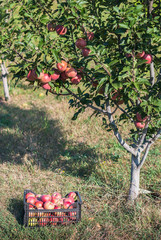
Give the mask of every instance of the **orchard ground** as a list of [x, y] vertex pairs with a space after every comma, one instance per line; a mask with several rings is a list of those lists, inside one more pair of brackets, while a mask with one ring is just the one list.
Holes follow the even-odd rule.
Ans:
[[[160, 138], [151, 150], [141, 172], [141, 178], [140, 187], [152, 191], [152, 195], [140, 195], [134, 207], [130, 207], [126, 205], [126, 197], [129, 189], [130, 165], [126, 163], [130, 160], [130, 156], [116, 141], [112, 133], [105, 132], [101, 124], [101, 118], [89, 118], [92, 112], [88, 110], [85, 114], [80, 115], [77, 121], [71, 121], [75, 109], [69, 109], [68, 100], [65, 98], [57, 98], [50, 94], [46, 97], [44, 89], [34, 91], [25, 85], [20, 85], [16, 88], [11, 90], [11, 102], [0, 101], [0, 183], [0, 197], [1, 201], [0, 210], [0, 227], [1, 239], [5, 240], [10, 239], [32, 239], [36, 240], [41, 239], [111, 239], [160, 239], [161, 233], [161, 207], [160, 209], [161, 197], [160, 173], [161, 165], [161, 142]], [[46, 193], [50, 194], [56, 191], [60, 192], [64, 195], [72, 190], [76, 190], [80, 192], [83, 201], [82, 210], [82, 220], [78, 224], [66, 226], [61, 226], [43, 227], [39, 229], [28, 229], [23, 227], [23, 193], [25, 189], [30, 189], [35, 192], [41, 194]], [[3, 89], [1, 84], [0, 89], [0, 97], [3, 97]], [[124, 126], [122, 134], [126, 133], [128, 126]]]

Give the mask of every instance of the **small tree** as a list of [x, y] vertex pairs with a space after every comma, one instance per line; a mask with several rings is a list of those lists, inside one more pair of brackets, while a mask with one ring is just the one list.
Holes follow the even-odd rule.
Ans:
[[[10, 0], [6, 1], [1, 1], [1, 53], [11, 62], [10, 69], [13, 73], [16, 80], [27, 78], [34, 87], [43, 87], [52, 94], [63, 95], [71, 95], [73, 98], [69, 101], [70, 105], [75, 107], [77, 111], [72, 118], [75, 119], [87, 108], [93, 109], [96, 116], [102, 114], [103, 116], [103, 123], [107, 131], [112, 131], [118, 141], [127, 151], [131, 153], [131, 177], [129, 195], [128, 199], [133, 202], [137, 197], [139, 193], [139, 185], [140, 171], [147, 157], [150, 148], [161, 135], [161, 21], [160, 0], [154, 2], [149, 0], [145, 1], [137, 0], [112, 1], [94, 0], [90, 1], [78, 0], [70, 0], [53, 2], [53, 0], [24, 0], [20, 1], [16, 0]], [[130, 123], [131, 128], [129, 132], [129, 144], [124, 140], [119, 131], [124, 123]], [[120, 110], [121, 114], [117, 114], [117, 110]], [[74, 91], [72, 86], [75, 85]]]

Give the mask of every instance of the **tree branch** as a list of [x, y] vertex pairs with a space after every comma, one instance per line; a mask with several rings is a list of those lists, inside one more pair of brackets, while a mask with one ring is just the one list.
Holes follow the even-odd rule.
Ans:
[[151, 138], [145, 142], [145, 143], [142, 147], [143, 150], [141, 151], [144, 151], [149, 143], [153, 143], [152, 144], [161, 136], [161, 128], [159, 128], [157, 133]]
[[[106, 111], [99, 108], [95, 107], [94, 106], [90, 104], [86, 104], [86, 106], [91, 108], [96, 111], [107, 115], [107, 112]], [[71, 95], [77, 99], [77, 100], [81, 101], [81, 98], [80, 98], [74, 93], [70, 90], [64, 86], [63, 86], [70, 94]]]
[[107, 116], [108, 114], [109, 121], [111, 125], [115, 136], [120, 144], [129, 152], [135, 156], [137, 155], [137, 151], [132, 147], [127, 144], [122, 138], [119, 132], [118, 131], [117, 127], [114, 120], [111, 112], [111, 108], [109, 104], [109, 99], [107, 99], [106, 104]]
[[140, 170], [143, 165], [145, 161], [148, 154], [150, 148], [152, 144], [152, 142], [148, 144], [145, 151], [144, 156], [143, 156], [141, 161], [140, 162], [138, 166], [138, 170], [139, 168]]
[[153, 86], [155, 82], [155, 74], [154, 67], [154, 63], [152, 63], [154, 62], [150, 63], [150, 76], [151, 86]]

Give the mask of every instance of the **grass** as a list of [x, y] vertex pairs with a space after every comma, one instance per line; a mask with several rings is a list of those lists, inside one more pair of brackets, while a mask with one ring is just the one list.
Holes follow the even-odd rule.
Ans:
[[[160, 152], [161, 146], [160, 140], [152, 147], [147, 160], [141, 172], [140, 184], [142, 188], [153, 191], [156, 194], [150, 195], [140, 195], [134, 207], [127, 206], [126, 201], [129, 186], [130, 170], [130, 155], [124, 151], [116, 141], [112, 133], [107, 133], [102, 127], [100, 118], [94, 118], [90, 119], [91, 110], [88, 110], [75, 121], [71, 121], [75, 109], [69, 109], [66, 98], [58, 99], [50, 95], [46, 96], [43, 90], [33, 92], [32, 90], [23, 85], [11, 90], [11, 102], [0, 101], [0, 109], [0, 197], [1, 201], [0, 210], [0, 231], [1, 239], [7, 240], [8, 239], [32, 239], [36, 240], [43, 239], [82, 239], [105, 239], [109, 240], [118, 239], [150, 239], [159, 240], [161, 235], [161, 210], [160, 206], [161, 200], [160, 182], [161, 156]], [[83, 200], [82, 211], [82, 220], [77, 224], [68, 226], [46, 227], [38, 229], [29, 229], [23, 227], [23, 193], [25, 189], [30, 189], [37, 193], [51, 193], [55, 191], [59, 191], [64, 195], [70, 191], [75, 190], [79, 191]], [[123, 130], [123, 135], [127, 132], [126, 125]], [[2, 86], [0, 92], [0, 97], [3, 97]]]

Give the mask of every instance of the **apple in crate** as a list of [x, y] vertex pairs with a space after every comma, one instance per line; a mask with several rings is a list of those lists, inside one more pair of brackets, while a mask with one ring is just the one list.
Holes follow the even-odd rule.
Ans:
[[41, 198], [40, 198], [42, 202], [51, 201], [51, 196], [49, 195], [42, 195]]
[[75, 192], [70, 192], [68, 195], [69, 199], [71, 196], [75, 201], [77, 198], [77, 196]]
[[54, 209], [55, 205], [55, 204], [49, 201], [46, 201], [43, 206], [45, 210], [46, 209]]
[[39, 219], [38, 222], [39, 226], [46, 226], [48, 224], [49, 220], [49, 218], [43, 217]]
[[[29, 216], [30, 218], [35, 217], [37, 213], [36, 212], [29, 211]], [[35, 208], [33, 207], [31, 208], [30, 209], [30, 210], [34, 210], [35, 211]]]
[[51, 197], [51, 201], [53, 199], [61, 199], [61, 194], [57, 192], [54, 192]]
[[39, 201], [37, 200], [34, 205], [38, 208], [42, 207], [43, 206], [43, 202], [41, 201]]
[[56, 226], [59, 221], [59, 218], [55, 217], [51, 217], [49, 220], [51, 225], [55, 226], [55, 224]]
[[37, 225], [37, 218], [29, 218], [28, 225], [28, 226], [32, 226], [30, 227], [35, 226]]
[[31, 192], [27, 193], [25, 196], [26, 201], [28, 197], [35, 197], [35, 194]]
[[34, 197], [28, 197], [26, 202], [29, 203], [31, 203], [32, 205], [29, 204], [29, 209], [31, 207], [32, 208], [36, 201], [36, 198]]

